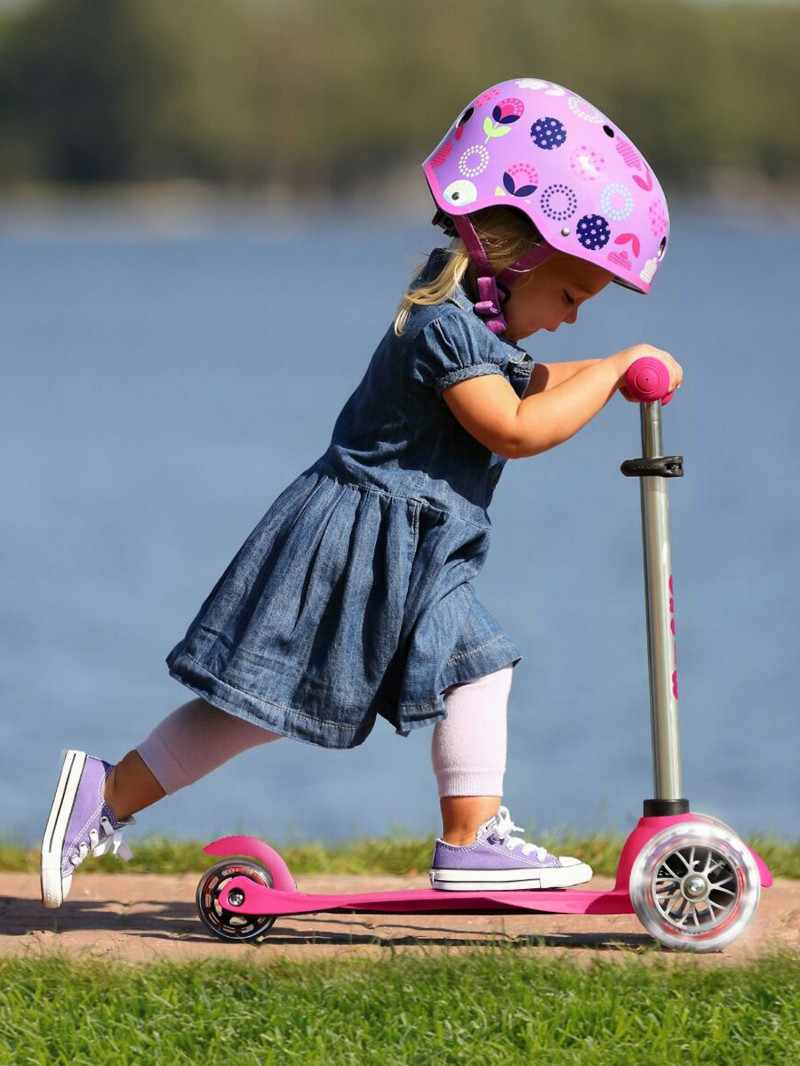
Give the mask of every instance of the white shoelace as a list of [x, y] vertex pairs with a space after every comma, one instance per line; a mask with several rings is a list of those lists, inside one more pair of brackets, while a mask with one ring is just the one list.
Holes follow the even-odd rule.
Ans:
[[101, 843], [99, 839], [99, 833], [97, 829], [89, 830], [89, 841], [81, 841], [78, 847], [78, 853], [70, 856], [71, 863], [75, 868], [84, 861], [90, 851], [93, 856], [99, 857], [111, 851], [114, 857], [128, 862], [132, 857], [132, 852], [128, 844], [123, 841], [122, 837], [123, 829], [112, 830], [112, 826], [110, 822], [105, 816], [101, 816], [100, 823], [103, 831], [107, 834]]
[[501, 806], [496, 817], [496, 824], [492, 832], [494, 836], [510, 850], [514, 850], [521, 846], [522, 855], [528, 855], [535, 851], [538, 862], [543, 862], [549, 853], [545, 847], [524, 841], [521, 837], [511, 837], [513, 831], [524, 832], [524, 828], [514, 825], [511, 820], [509, 810], [505, 807]]

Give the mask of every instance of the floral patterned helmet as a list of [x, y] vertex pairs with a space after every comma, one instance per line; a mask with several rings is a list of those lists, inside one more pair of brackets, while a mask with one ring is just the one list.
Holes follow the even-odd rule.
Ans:
[[[616, 283], [646, 294], [664, 256], [670, 235], [667, 203], [658, 180], [641, 153], [615, 124], [579, 95], [555, 83], [538, 79], [519, 79], [502, 82], [484, 91], [466, 108], [422, 167], [438, 210], [435, 222], [453, 227], [463, 239], [469, 253], [478, 266], [480, 299], [475, 308], [495, 333], [506, 328], [500, 307], [514, 281], [558, 250], [596, 264], [614, 273]], [[526, 214], [542, 234], [545, 241], [496, 278], [469, 215], [477, 210], [500, 205], [516, 207]]]

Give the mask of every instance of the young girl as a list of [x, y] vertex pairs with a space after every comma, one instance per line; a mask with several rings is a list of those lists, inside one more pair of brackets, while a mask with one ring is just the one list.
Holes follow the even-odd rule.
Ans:
[[512, 672], [522, 652], [476, 598], [472, 583], [486, 557], [490, 535], [489, 504], [506, 460], [536, 455], [572, 437], [622, 388], [626, 368], [638, 357], [655, 354], [667, 364], [673, 389], [681, 382], [682, 369], [667, 353], [639, 344], [602, 359], [535, 365], [518, 340], [575, 321], [580, 307], [612, 281], [646, 294], [667, 247], [669, 218], [661, 187], [641, 154], [613, 123], [576, 93], [536, 78], [496, 84], [472, 101], [423, 166], [437, 210], [434, 220], [452, 238], [448, 248], [436, 248], [414, 280], [359, 385], [338, 416], [328, 450], [280, 494], [233, 558], [167, 660], [170, 673], [198, 696], [174, 711], [115, 766], [77, 750], [67, 751], [42, 843], [42, 896], [45, 906], [58, 907], [69, 892], [73, 871], [91, 851], [130, 854], [120, 835], [134, 813], [200, 778], [244, 749], [288, 737], [333, 749], [361, 745], [381, 715], [402, 735], [429, 726], [444, 831], [435, 844], [430, 873], [433, 887], [452, 890], [552, 888], [576, 885], [592, 877], [588, 865], [524, 841], [501, 805], [506, 754], [506, 712]]

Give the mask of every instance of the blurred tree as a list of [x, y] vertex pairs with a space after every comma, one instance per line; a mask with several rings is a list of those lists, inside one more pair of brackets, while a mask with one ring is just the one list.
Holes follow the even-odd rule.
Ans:
[[133, 5], [117, 0], [44, 0], [18, 14], [4, 40], [4, 84], [14, 106], [16, 124], [35, 145], [30, 157], [37, 161], [38, 176], [64, 182], [87, 182], [128, 178], [150, 84], [152, 40], [142, 32]]
[[41, 0], [0, 15], [0, 179], [83, 183], [187, 177], [244, 187], [283, 182], [300, 194], [322, 190], [345, 191], [355, 182], [379, 183], [398, 168], [422, 160], [462, 107], [478, 90], [506, 77], [539, 76], [571, 86], [617, 120], [669, 184], [699, 187], [715, 168], [744, 168], [770, 179], [794, 180], [800, 160], [800, 131], [790, 112], [800, 93], [800, 6], [748, 3], [699, 4], [685, 0], [568, 0], [520, 3], [511, 10], [453, 0], [406, 0], [401, 4], [377, 4], [369, 0], [127, 0]]

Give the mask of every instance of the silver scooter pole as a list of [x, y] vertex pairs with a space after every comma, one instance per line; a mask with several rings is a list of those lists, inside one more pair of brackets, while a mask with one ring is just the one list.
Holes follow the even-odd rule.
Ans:
[[[645, 816], [687, 813], [690, 805], [682, 794], [677, 674], [668, 491], [667, 478], [684, 476], [682, 456], [664, 456], [662, 437], [662, 403], [660, 398], [640, 403], [643, 458], [623, 462], [621, 469], [626, 476], [640, 477], [645, 601], [647, 629], [654, 798], [643, 803]], [[635, 385], [626, 384], [634, 398], [640, 398], [641, 390], [637, 390]]]

